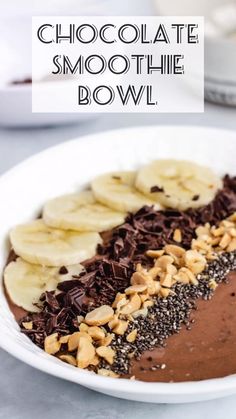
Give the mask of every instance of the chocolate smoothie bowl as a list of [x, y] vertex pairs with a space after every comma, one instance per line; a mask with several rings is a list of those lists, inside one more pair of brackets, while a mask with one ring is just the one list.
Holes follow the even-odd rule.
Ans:
[[16, 226], [10, 232], [11, 249], [4, 272], [5, 293], [10, 307], [23, 333], [36, 345], [47, 353], [74, 367], [90, 371], [100, 376], [150, 382], [178, 383], [224, 377], [236, 373], [236, 177], [226, 175], [221, 179], [211, 169], [186, 160], [160, 159], [139, 167], [137, 171], [116, 171], [95, 177], [88, 188], [81, 192], [60, 196], [45, 203], [40, 219]]

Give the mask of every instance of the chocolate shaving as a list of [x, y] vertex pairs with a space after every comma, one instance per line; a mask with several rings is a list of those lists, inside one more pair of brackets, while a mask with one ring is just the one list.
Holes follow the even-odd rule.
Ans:
[[164, 192], [164, 188], [162, 187], [160, 187], [156, 185], [154, 187], [153, 185], [150, 189], [151, 194], [152, 193], [159, 192]]

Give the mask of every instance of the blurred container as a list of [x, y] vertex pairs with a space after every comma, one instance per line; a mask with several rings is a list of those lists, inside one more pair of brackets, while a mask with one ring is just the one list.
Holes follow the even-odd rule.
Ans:
[[117, 1], [113, 0], [10, 0], [0, 3], [0, 50], [1, 54], [0, 77], [0, 125], [8, 126], [31, 126], [56, 125], [80, 121], [94, 116], [94, 114], [38, 114], [32, 114], [31, 107], [31, 84], [24, 84], [12, 85], [12, 81], [20, 81], [31, 77], [31, 20], [32, 16], [55, 15], [63, 15], [67, 16], [80, 15], [86, 16], [93, 15], [125, 15], [133, 12], [133, 0], [129, 3], [124, 0]]
[[183, 15], [187, 16], [196, 15], [205, 17], [205, 98], [211, 101], [232, 106], [236, 106], [236, 17], [236, 0], [152, 0], [154, 1], [157, 14], [166, 15]]
[[31, 20], [32, 16], [61, 15], [69, 16], [78, 15], [119, 15], [126, 14], [130, 11], [130, 7], [125, 0], [118, 1], [112, 0], [21, 0], [19, 6], [19, 0], [8, 0], [0, 5], [0, 47], [1, 55], [0, 78], [0, 86], [10, 82], [13, 79], [23, 79], [31, 75]]

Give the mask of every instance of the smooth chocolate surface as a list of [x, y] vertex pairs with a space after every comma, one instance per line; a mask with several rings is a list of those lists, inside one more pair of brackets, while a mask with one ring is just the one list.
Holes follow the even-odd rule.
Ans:
[[[167, 344], [166, 348], [159, 348], [144, 353], [139, 361], [134, 361], [132, 367], [131, 376], [135, 374], [135, 378], [143, 381], [160, 382], [171, 382], [192, 381], [222, 377], [236, 373], [236, 273], [230, 273], [228, 277], [229, 283], [221, 283], [217, 288], [211, 300], [207, 301], [201, 300], [197, 301], [197, 310], [192, 312], [191, 319], [195, 320], [191, 325], [191, 330], [187, 330], [184, 326], [179, 334], [174, 335], [167, 339]], [[150, 368], [157, 365], [164, 365], [163, 369], [159, 368], [155, 371], [150, 370]]]

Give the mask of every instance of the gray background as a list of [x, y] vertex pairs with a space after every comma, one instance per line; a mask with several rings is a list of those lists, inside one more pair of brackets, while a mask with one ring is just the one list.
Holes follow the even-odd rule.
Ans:
[[[93, 392], [82, 387], [47, 375], [30, 367], [15, 359], [0, 349], [0, 419], [55, 419], [59, 418], [75, 419], [118, 419], [122, 418], [149, 419], [155, 418], [162, 419], [221, 419], [225, 417], [232, 419], [236, 419], [236, 396], [203, 403], [180, 405], [159, 405], [125, 401]], [[67, 126], [56, 128], [45, 128], [30, 130], [14, 130], [0, 129], [0, 173], [2, 173], [29, 156], [58, 143], [90, 133], [116, 128], [139, 125], [164, 124], [168, 125], [183, 124], [219, 127], [236, 130], [236, 109], [225, 108], [207, 103], [204, 114], [166, 115], [124, 115], [104, 115], [92, 121], [83, 124]], [[136, 14], [145, 14], [149, 12], [149, 0], [128, 0], [135, 5]]]
[[[158, 405], [124, 401], [96, 393], [74, 384], [49, 376], [26, 365], [0, 350], [0, 419], [55, 419], [59, 417], [70, 419], [78, 418], [109, 419], [125, 418], [130, 419], [156, 418], [161, 419], [199, 419], [221, 419], [225, 416], [229, 419], [236, 419], [236, 396], [226, 398], [208, 402], [184, 405]], [[79, 125], [65, 126], [58, 128], [46, 128], [22, 130], [14, 130], [0, 129], [0, 172], [2, 173], [27, 157], [39, 151], [61, 142], [87, 134], [104, 130], [139, 125], [164, 124], [168, 125], [183, 124], [219, 127], [236, 130], [236, 109], [226, 108], [206, 103], [205, 114], [165, 115], [142, 115], [109, 114]]]

